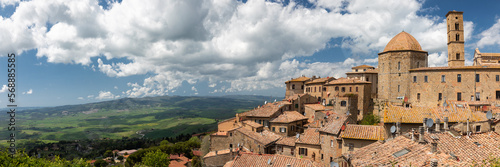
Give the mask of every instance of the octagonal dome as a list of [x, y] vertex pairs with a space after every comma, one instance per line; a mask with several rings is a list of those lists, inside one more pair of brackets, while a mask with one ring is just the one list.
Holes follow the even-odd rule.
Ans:
[[413, 36], [408, 33], [403, 31], [392, 38], [386, 46], [383, 52], [394, 51], [405, 51], [409, 50], [416, 51], [422, 51], [422, 49], [419, 43]]

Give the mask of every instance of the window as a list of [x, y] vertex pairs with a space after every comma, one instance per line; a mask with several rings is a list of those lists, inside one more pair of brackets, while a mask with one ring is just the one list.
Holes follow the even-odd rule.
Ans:
[[295, 89], [295, 85], [293, 83], [292, 85], [292, 89]]
[[399, 61], [398, 63], [398, 70], [400, 70], [400, 65], [401, 65]]
[[480, 101], [480, 92], [476, 92], [475, 95], [475, 97], [476, 101]]
[[304, 85], [301, 85], [301, 90], [305, 89], [304, 88]]
[[363, 71], [366, 71], [366, 69], [363, 69]]
[[462, 101], [462, 96], [461, 92], [457, 92], [457, 101]]
[[417, 81], [417, 76], [413, 76], [413, 82], [416, 83]]
[[356, 92], [358, 92], [358, 87], [355, 88]]
[[258, 120], [258, 123], [261, 124], [262, 124], [262, 120]]
[[420, 66], [418, 61], [417, 64], [417, 68], [421, 67]]
[[232, 136], [232, 133], [229, 133], [229, 136]]
[[315, 88], [314, 86], [314, 92], [318, 91], [317, 90], [316, 86]]
[[333, 141], [332, 139], [330, 143], [331, 147], [333, 147]]
[[476, 78], [475, 76], [476, 82], [480, 82], [480, 74], [476, 74]]
[[337, 145], [338, 143], [338, 149], [342, 149], [342, 141], [338, 141]]
[[232, 144], [229, 144], [229, 148], [232, 148]]
[[460, 60], [460, 53], [456, 53], [456, 60]]
[[345, 107], [346, 105], [346, 101], [341, 101], [341, 106]]
[[333, 162], [333, 157], [330, 157], [330, 162]]
[[496, 99], [499, 100], [500, 100], [500, 91], [496, 91]]
[[349, 143], [349, 150], [347, 151], [354, 151], [354, 144], [353, 143]]
[[345, 92], [345, 87], [342, 87], [341, 90], [341, 92]]
[[417, 93], [417, 100], [420, 100], [420, 93]]
[[496, 75], [496, 81], [499, 82], [500, 80], [500, 75]]
[[398, 92], [400, 92], [400, 85], [398, 85]]
[[306, 155], [307, 157], [307, 148], [299, 148], [299, 155]]
[[324, 140], [324, 136], [321, 136], [321, 144], [323, 144]]
[[459, 41], [459, 34], [456, 34], [456, 41]]
[[321, 160], [325, 159], [324, 158], [322, 153], [321, 156]]
[[461, 82], [461, 74], [457, 74], [457, 82]]
[[442, 93], [438, 93], [438, 101], [441, 101], [442, 99]]
[[286, 128], [280, 128], [280, 132], [282, 133], [286, 133]]
[[445, 82], [445, 75], [442, 75], [441, 78], [441, 82]]
[[459, 23], [455, 23], [455, 30], [459, 30]]
[[424, 76], [424, 82], [428, 82], [428, 76]]
[[275, 132], [275, 127], [272, 127], [272, 131]]
[[398, 73], [399, 76], [401, 76], [401, 73]]
[[476, 132], [481, 132], [481, 126], [479, 125], [477, 126], [476, 127]]
[[349, 92], [352, 92], [352, 87], [349, 87]]
[[295, 127], [296, 126], [291, 126], [291, 131], [294, 131]]
[[324, 87], [323, 86], [323, 91], [328, 91], [326, 89], [328, 88]]
[[337, 85], [335, 88], [335, 91], [339, 91], [339, 87]]
[[369, 81], [369, 77], [366, 77], [366, 81], [368, 82]]
[[355, 72], [358, 72], [358, 69], [355, 69]]

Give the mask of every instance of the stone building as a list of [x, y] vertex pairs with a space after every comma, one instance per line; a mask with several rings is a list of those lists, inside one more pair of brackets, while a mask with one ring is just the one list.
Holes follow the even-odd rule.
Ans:
[[320, 102], [325, 103], [324, 96], [325, 98], [327, 93], [326, 89], [325, 84], [331, 81], [335, 80], [335, 78], [331, 77], [319, 78], [315, 78], [313, 75], [313, 79], [309, 81], [305, 82], [305, 93], [307, 93], [314, 97]]
[[284, 99], [290, 103], [291, 103], [291, 108], [290, 110], [298, 111], [299, 113], [304, 114], [305, 110], [305, 105], [308, 104], [316, 104], [318, 103], [318, 99], [315, 97], [314, 97], [307, 93], [304, 94], [295, 94], [287, 97], [287, 98]]
[[341, 131], [342, 145], [343, 145], [342, 152], [343, 154], [355, 151], [363, 147], [378, 141], [381, 141], [387, 139], [385, 130], [383, 126], [368, 125], [364, 125], [346, 124], [345, 129]]
[[[339, 79], [329, 82], [325, 85], [328, 96], [324, 98], [327, 100], [327, 104], [333, 104], [337, 103], [338, 96], [339, 97], [354, 96], [358, 96], [357, 103], [358, 110], [354, 113], [359, 113], [358, 120], [362, 119], [364, 115], [371, 114], [373, 110], [373, 107], [371, 97], [371, 82], [364, 81], [354, 78], [339, 78]], [[345, 106], [342, 103], [341, 106]]]
[[464, 39], [463, 12], [451, 11], [446, 14], [447, 23], [448, 67], [428, 67], [427, 52], [422, 50], [421, 46], [415, 38], [406, 32], [402, 32], [395, 36], [387, 45], [383, 52], [379, 53], [378, 84], [379, 88], [377, 93], [379, 99], [391, 102], [404, 103], [408, 106], [412, 105], [425, 106], [438, 106], [442, 104], [444, 100], [469, 101], [496, 101], [500, 100], [500, 59], [500, 54], [496, 53], [480, 53], [478, 49], [475, 49], [474, 66], [464, 66]]
[[307, 77], [303, 76], [299, 77], [294, 79], [293, 77], [291, 80], [285, 82], [286, 86], [286, 88], [285, 99], [286, 99], [291, 96], [298, 94], [304, 94], [305, 82], [310, 81], [311, 79]]
[[307, 118], [296, 111], [284, 111], [278, 116], [270, 121], [270, 127], [271, 131], [282, 136], [294, 136], [298, 133], [302, 133], [304, 132], [303, 125], [307, 123]]
[[371, 84], [371, 96], [372, 98], [376, 98], [378, 89], [378, 74], [377, 69], [376, 69], [372, 66], [365, 65], [362, 65], [358, 66], [352, 67], [352, 71], [346, 73], [347, 78], [358, 78], [358, 79], [363, 81], [370, 82]]

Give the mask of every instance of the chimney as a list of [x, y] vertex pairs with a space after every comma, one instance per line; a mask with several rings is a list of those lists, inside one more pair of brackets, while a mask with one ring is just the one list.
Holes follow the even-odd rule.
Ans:
[[419, 129], [419, 143], [424, 143], [425, 142], [423, 138], [424, 136], [423, 137], [424, 133], [424, 130], [425, 132], [424, 126], [420, 126]]
[[436, 132], [440, 132], [440, 119], [438, 118], [436, 119], [436, 123], [435, 128], [436, 126], [435, 130]]
[[431, 167], [437, 167], [438, 165], [438, 160], [436, 159], [431, 159]]
[[431, 145], [432, 145], [431, 150], [432, 153], [436, 153], [437, 151], [437, 144], [439, 143], [435, 142], [432, 142]]
[[423, 127], [426, 128], [426, 126], [427, 118], [424, 118], [423, 121]]
[[396, 134], [399, 135], [400, 133], [400, 129], [401, 123], [400, 122], [396, 122]]
[[448, 117], [444, 117], [444, 123], [443, 127], [444, 125], [444, 130], [448, 130], [449, 126], [448, 128]]
[[411, 140], [414, 141], [415, 141], [415, 130], [416, 129], [412, 128], [411, 136]]
[[469, 119], [467, 119], [467, 128], [466, 126], [467, 130], [466, 132], [467, 132], [468, 135], [470, 131], [470, 126]]

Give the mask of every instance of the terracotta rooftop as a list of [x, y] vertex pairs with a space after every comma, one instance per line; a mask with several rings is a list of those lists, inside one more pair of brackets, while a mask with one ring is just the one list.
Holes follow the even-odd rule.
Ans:
[[482, 112], [478, 112], [472, 111], [466, 103], [448, 101], [449, 106], [445, 108], [443, 107], [427, 107], [415, 106], [411, 108], [407, 108], [398, 106], [388, 106], [384, 113], [384, 117], [383, 119], [384, 123], [393, 123], [398, 122], [405, 123], [422, 123], [424, 118], [430, 118], [434, 120], [438, 118], [442, 121], [444, 120], [444, 117], [448, 117], [448, 122], [461, 122], [466, 121], [469, 117], [471, 122], [488, 120], [486, 118], [486, 114]]
[[224, 167], [285, 167], [290, 164], [292, 167], [314, 167], [325, 166], [318, 163], [308, 159], [301, 159], [294, 157], [276, 154], [264, 154], [246, 153], [242, 153], [241, 155], [236, 157], [232, 162], [228, 162]]
[[335, 78], [333, 77], [326, 77], [322, 78], [317, 78], [310, 81], [308, 81], [304, 84], [312, 84], [319, 83], [323, 84], [329, 81], [335, 80]]
[[[484, 166], [484, 162], [488, 163], [486, 160], [492, 155], [500, 155], [500, 135], [494, 132], [490, 132], [479, 134], [474, 134], [470, 137], [464, 136], [454, 137], [447, 132], [441, 133], [425, 133], [424, 137], [425, 143], [419, 145], [418, 141], [413, 141], [405, 136], [399, 136], [386, 142], [376, 142], [353, 152], [350, 156], [353, 166], [365, 166], [369, 165], [376, 166], [390, 166], [392, 161], [398, 163], [395, 165], [406, 166], [430, 166], [431, 159], [438, 159], [438, 166], [471, 166], [474, 162]], [[437, 142], [437, 153], [431, 153], [431, 142]]]
[[280, 145], [295, 146], [295, 143], [296, 137], [283, 137], [279, 139], [276, 143], [276, 144]]
[[260, 124], [250, 120], [246, 120], [242, 122], [247, 125], [252, 127], [257, 128], [263, 127], [264, 126]]
[[222, 132], [221, 131], [217, 132], [210, 135], [217, 136], [227, 136], [227, 132]]
[[366, 65], [362, 65], [358, 66], [352, 67], [352, 69], [358, 69], [369, 68], [376, 69], [372, 66]]
[[422, 49], [419, 43], [413, 36], [408, 33], [403, 31], [392, 38], [386, 46], [383, 52], [394, 51], [405, 51], [409, 50], [414, 51], [422, 51]]
[[309, 128], [304, 130], [304, 133], [299, 135], [299, 139], [298, 137], [295, 142], [298, 143], [309, 144], [313, 145], [317, 145], [321, 144], [318, 142], [320, 141], [319, 136], [319, 129], [317, 128]]
[[325, 126], [319, 129], [319, 131], [336, 135], [338, 135], [341, 129], [342, 125], [344, 125], [344, 124], [348, 118], [344, 116], [342, 116], [338, 114], [333, 113], [329, 115], [327, 120], [329, 120], [324, 123], [325, 125]]
[[352, 78], [339, 78], [339, 79], [328, 82], [326, 85], [330, 85], [345, 84], [367, 84], [372, 82], [363, 81], [358, 79]]
[[274, 133], [267, 130], [263, 130], [262, 132], [256, 132], [243, 128], [239, 128], [235, 130], [260, 143], [264, 145], [265, 146], [274, 142], [281, 138], [280, 137], [280, 136]]
[[310, 96], [310, 95], [306, 93], [304, 94], [295, 94], [291, 96], [290, 96], [284, 100], [297, 100], [299, 98], [308, 95], [306, 96]]
[[294, 82], [302, 82], [310, 80], [310, 78], [304, 76], [300, 76], [302, 77], [295, 78], [285, 82], [285, 83]]
[[385, 138], [385, 134], [386, 134], [385, 130], [382, 126], [368, 125], [361, 125], [347, 124], [344, 131], [342, 131], [341, 136], [343, 138], [355, 139], [368, 140], [384, 140]]
[[296, 111], [284, 111], [283, 113], [278, 115], [279, 116], [275, 118], [270, 121], [270, 122], [277, 123], [288, 123], [302, 120], [306, 120], [309, 119]]
[[325, 110], [325, 106], [324, 106], [320, 104], [315, 103], [313, 104], [304, 104], [305, 107], [310, 108], [316, 111], [321, 110]]
[[270, 117], [280, 110], [279, 109], [287, 105], [288, 105], [292, 104], [287, 101], [278, 101], [276, 102], [268, 103], [258, 108], [242, 113], [241, 115], [249, 117]]

